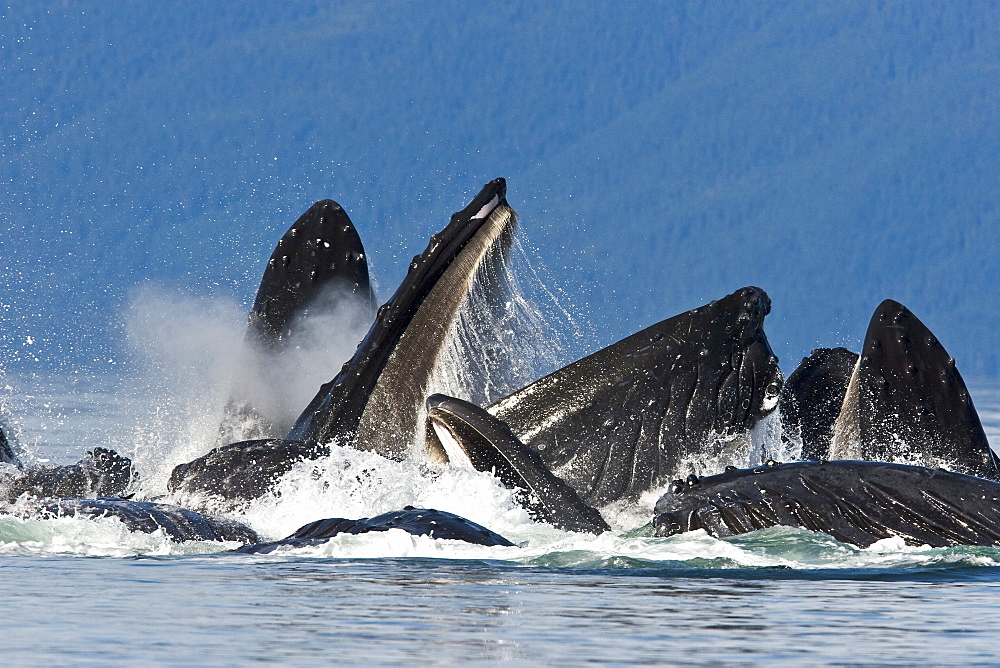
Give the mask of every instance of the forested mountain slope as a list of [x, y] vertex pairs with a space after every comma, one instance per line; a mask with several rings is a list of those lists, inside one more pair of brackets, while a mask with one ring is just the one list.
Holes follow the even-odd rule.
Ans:
[[131, 292], [147, 278], [203, 294], [215, 292], [249, 302], [270, 248], [283, 230], [313, 201], [330, 196], [345, 205], [362, 233], [385, 298], [428, 237], [488, 179], [504, 175], [528, 236], [560, 285], [575, 295], [603, 343], [747, 284], [763, 286], [775, 302], [767, 330], [787, 372], [811, 347], [846, 343], [856, 349], [872, 310], [886, 296], [902, 301], [938, 334], [967, 376], [1000, 374], [1000, 316], [996, 307], [1000, 252], [1000, 35], [997, 3], [723, 3], [719, 2], [621, 3], [135, 3], [71, 2], [62, 4], [19, 3], [0, 11], [0, 238], [3, 359], [7, 366], [89, 364], [121, 355], [114, 327]]

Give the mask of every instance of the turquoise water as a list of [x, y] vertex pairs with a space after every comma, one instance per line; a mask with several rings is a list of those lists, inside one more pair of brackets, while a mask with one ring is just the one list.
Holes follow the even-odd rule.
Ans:
[[[890, 539], [863, 550], [806, 531], [778, 528], [721, 541], [699, 532], [660, 540], [631, 529], [644, 521], [642, 513], [625, 509], [610, 519], [619, 529], [600, 537], [572, 534], [531, 523], [489, 475], [431, 470], [412, 463], [380, 461], [372, 454], [336, 450], [328, 462], [308, 470], [294, 471], [282, 484], [282, 497], [263, 500], [240, 516], [267, 536], [284, 536], [306, 521], [332, 515], [363, 516], [414, 500], [463, 514], [509, 537], [518, 547], [488, 548], [393, 533], [340, 537], [323, 546], [275, 555], [226, 555], [227, 545], [208, 543], [173, 544], [160, 535], [130, 534], [116, 521], [0, 519], [0, 600], [7, 630], [0, 642], [3, 664], [494, 663], [784, 663], [995, 663], [1000, 657], [994, 643], [1000, 632], [1000, 548], [912, 548]], [[175, 441], [198, 432], [184, 401], [172, 399], [170, 411], [150, 408], [149, 396], [130, 380], [9, 379], [7, 415], [36, 459], [70, 460], [85, 447], [106, 442], [134, 455], [140, 463], [161, 460], [163, 469], [187, 450]], [[1000, 423], [1000, 391], [974, 387], [973, 394], [994, 444]], [[152, 489], [159, 483], [154, 472], [147, 481]]]

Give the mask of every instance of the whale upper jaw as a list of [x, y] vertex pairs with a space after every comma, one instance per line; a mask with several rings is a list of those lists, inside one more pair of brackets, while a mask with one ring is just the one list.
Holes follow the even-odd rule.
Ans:
[[837, 422], [830, 454], [830, 459], [856, 459], [917, 464], [947, 469], [996, 480], [1000, 472], [968, 390], [954, 360], [927, 327], [908, 309], [898, 302], [887, 299], [874, 312], [867, 330], [862, 351], [851, 377]]
[[561, 369], [500, 400], [486, 409], [507, 423], [520, 440], [537, 452], [548, 467], [576, 490], [584, 501], [599, 508], [621, 499], [638, 499], [641, 495], [668, 482], [693, 461], [724, 457], [745, 447], [750, 430], [775, 408], [783, 379], [763, 330], [764, 317], [770, 312], [770, 300], [761, 288], [747, 287], [721, 299], [656, 324]]

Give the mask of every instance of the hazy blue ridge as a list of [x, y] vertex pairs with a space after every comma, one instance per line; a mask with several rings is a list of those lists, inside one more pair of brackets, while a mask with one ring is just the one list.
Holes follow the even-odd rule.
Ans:
[[91, 366], [122, 357], [118, 325], [130, 296], [147, 279], [199, 294], [218, 294], [250, 303], [266, 257], [283, 230], [315, 200], [330, 196], [345, 205], [363, 236], [384, 298], [393, 290], [410, 258], [487, 180], [504, 175], [525, 233], [559, 286], [573, 294], [603, 343], [752, 283], [769, 291], [774, 308], [765, 328], [787, 374], [813, 346], [846, 344], [857, 350], [872, 310], [887, 296], [905, 303], [936, 333], [969, 378], [1000, 376], [1000, 312], [997, 308], [1000, 249], [1000, 8], [995, 2], [343, 3], [141, 3], [15, 3], [0, 9], [0, 305], [0, 364], [11, 367]]

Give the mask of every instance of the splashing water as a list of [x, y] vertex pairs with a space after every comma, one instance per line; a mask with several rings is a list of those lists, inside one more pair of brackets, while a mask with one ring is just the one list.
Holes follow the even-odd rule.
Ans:
[[[486, 406], [568, 363], [573, 345], [584, 338], [576, 317], [541, 281], [536, 268], [539, 262], [530, 256], [523, 242], [515, 235], [510, 249], [500, 257], [490, 257], [480, 269], [449, 330], [445, 344], [431, 375], [426, 394], [441, 393]], [[410, 452], [424, 452], [424, 432], [418, 429]], [[420, 405], [417, 424], [424, 424], [426, 408]]]
[[[603, 509], [615, 531], [601, 536], [569, 533], [532, 521], [508, 490], [489, 474], [414, 460], [392, 461], [371, 453], [333, 446], [329, 458], [297, 464], [268, 496], [258, 499], [235, 515], [270, 540], [286, 536], [302, 525], [323, 517], [365, 517], [411, 505], [454, 512], [512, 539], [519, 547], [492, 548], [412, 536], [400, 532], [338, 537], [325, 544], [294, 551], [295, 557], [422, 557], [500, 560], [512, 566], [595, 568], [911, 568], [965, 566], [1000, 566], [1000, 550], [989, 548], [923, 549], [888, 540], [862, 550], [807, 531], [777, 527], [749, 535], [719, 540], [700, 532], [654, 539], [647, 523], [659, 490], [652, 491], [634, 504], [621, 504]], [[146, 286], [133, 303], [127, 333], [145, 373], [138, 377], [69, 380], [55, 376], [33, 390], [31, 402], [19, 399], [12, 381], [6, 394], [14, 435], [35, 447], [35, 462], [53, 458], [51, 434], [58, 433], [58, 448], [67, 446], [69, 435], [79, 436], [72, 458], [93, 445], [112, 446], [133, 457], [142, 475], [140, 499], [163, 493], [171, 467], [200, 455], [215, 445], [220, 413], [230, 393], [230, 381], [242, 371], [246, 354], [241, 347], [246, 316], [238, 305], [215, 299], [180, 297], [162, 287]], [[486, 404], [581, 355], [577, 348], [586, 337], [572, 313], [539, 278], [540, 268], [516, 240], [506, 262], [491, 264], [462, 307], [430, 389]], [[131, 534], [115, 518], [92, 521], [72, 519], [30, 520], [0, 515], [0, 554], [187, 555], [219, 552], [234, 546], [217, 543], [174, 544], [163, 534]], [[771, 458], [786, 462], [798, 457], [797, 443], [781, 439], [780, 416], [775, 411], [723, 460], [689, 462], [698, 474], [715, 473], [726, 463], [747, 467]], [[345, 331], [340, 351], [324, 347], [331, 369], [322, 373], [319, 383], [331, 377], [360, 337], [335, 310], [314, 322], [317, 341], [332, 331]], [[87, 400], [89, 411], [61, 408], [71, 402], [64, 388], [76, 387], [75, 401]], [[28, 406], [54, 406], [40, 418], [18, 418]], [[294, 349], [308, 366], [313, 347], [303, 343]], [[291, 555], [280, 552], [260, 559], [282, 560]], [[987, 401], [984, 416], [1000, 415]], [[994, 424], [984, 421], [994, 437]]]
[[244, 340], [240, 365], [230, 383], [232, 402], [248, 404], [267, 426], [258, 435], [251, 432], [257, 425], [249, 425], [251, 433], [242, 433], [237, 429], [220, 441], [219, 445], [254, 438], [284, 436], [323, 383], [329, 381], [352, 355], [370, 327], [372, 315], [366, 298], [344, 290], [343, 285], [333, 284], [310, 301], [305, 312], [298, 315], [290, 325], [288, 338], [272, 349], [261, 349]]
[[550, 302], [545, 312], [536, 297], [543, 293], [536, 275], [523, 270], [532, 265], [522, 244], [515, 239], [511, 251], [502, 259], [493, 259], [485, 264], [457, 315], [431, 383], [432, 392], [441, 392], [484, 406], [530, 383], [567, 362], [566, 354], [575, 323], [549, 292]]
[[125, 449], [140, 473], [143, 494], [165, 493], [167, 479], [174, 466], [202, 455], [215, 445], [221, 410], [228, 396], [230, 380], [238, 370], [242, 359], [243, 311], [236, 303], [222, 299], [178, 294], [165, 286], [149, 284], [136, 291], [125, 315], [127, 342], [140, 372], [126, 381], [129, 386], [122, 394], [130, 397], [135, 419], [129, 429], [130, 446]]
[[[370, 452], [334, 447], [328, 459], [300, 463], [282, 479], [273, 492], [235, 515], [268, 539], [284, 537], [302, 525], [323, 517], [368, 517], [406, 505], [427, 506], [458, 513], [511, 539], [518, 547], [490, 547], [412, 536], [397, 530], [357, 536], [341, 535], [321, 545], [253, 557], [225, 557], [265, 562], [310, 559], [424, 558], [492, 562], [513, 570], [547, 568], [625, 572], [720, 572], [739, 569], [794, 569], [800, 571], [837, 571], [851, 573], [952, 572], [956, 569], [1000, 568], [1000, 549], [976, 547], [934, 548], [907, 545], [891, 538], [864, 549], [842, 544], [827, 536], [799, 529], [777, 527], [738, 537], [718, 539], [699, 531], [668, 538], [652, 538], [648, 514], [636, 509], [652, 505], [655, 495], [637, 505], [605, 509], [606, 518], [617, 530], [600, 536], [565, 532], [531, 520], [505, 487], [489, 474], [411, 460], [393, 462]], [[0, 515], [0, 555], [26, 557], [46, 555], [184, 557], [212, 554], [232, 549], [236, 545], [210, 542], [172, 543], [164, 534], [129, 533], [118, 520], [109, 518], [92, 521], [71, 518], [28, 520]], [[156, 444], [161, 456], [174, 456], [167, 438]], [[84, 419], [123, 421], [125, 416], [89, 414]], [[105, 384], [99, 392], [110, 398], [115, 393]]]

